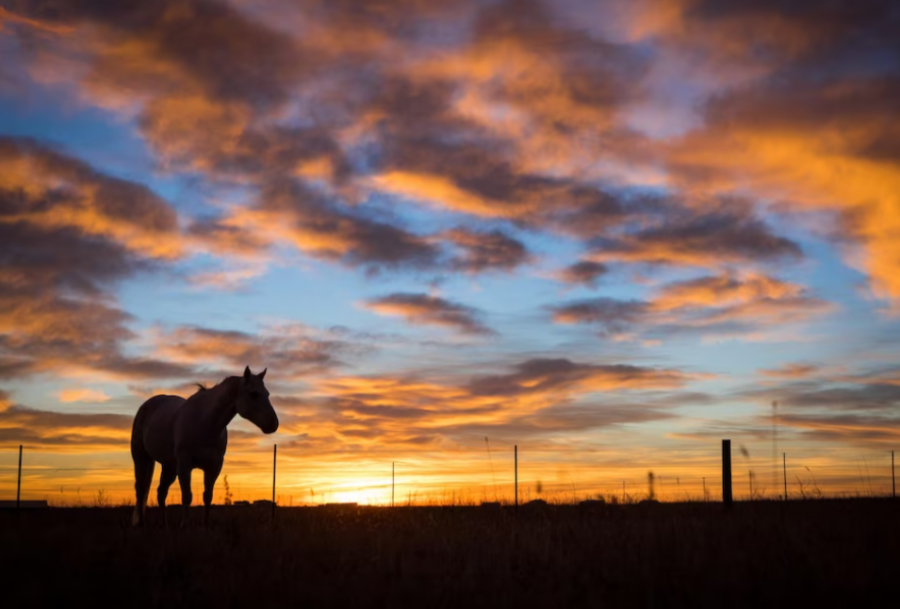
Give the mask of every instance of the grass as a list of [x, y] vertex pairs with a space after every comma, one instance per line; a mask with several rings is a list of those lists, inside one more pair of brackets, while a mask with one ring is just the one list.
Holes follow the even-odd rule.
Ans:
[[[280, 508], [273, 523], [268, 510], [251, 507], [214, 508], [211, 529], [162, 530], [158, 510], [151, 510], [146, 531], [130, 530], [128, 508], [74, 508], [0, 514], [4, 607], [59, 606], [77, 601], [128, 607], [201, 606], [419, 607], [578, 606], [715, 606], [862, 605], [896, 597], [896, 575], [900, 570], [900, 503], [883, 498], [810, 501], [738, 503], [728, 512], [718, 504], [601, 505], [588, 508], [553, 504], [536, 509], [484, 508], [463, 506], [378, 508]], [[191, 515], [199, 523], [200, 509]]]

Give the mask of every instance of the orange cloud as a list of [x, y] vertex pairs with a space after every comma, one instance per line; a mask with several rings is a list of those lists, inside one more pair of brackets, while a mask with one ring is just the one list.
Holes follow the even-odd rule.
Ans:
[[478, 320], [479, 312], [470, 307], [446, 300], [442, 298], [425, 294], [396, 293], [387, 296], [365, 302], [363, 306], [377, 313], [384, 315], [400, 316], [410, 323], [416, 325], [427, 325], [440, 326], [458, 330], [466, 334], [481, 335], [490, 335], [495, 333]]
[[777, 368], [761, 370], [762, 374], [769, 377], [788, 379], [797, 379], [809, 377], [819, 371], [821, 367], [813, 364], [795, 363], [789, 363]]
[[96, 403], [108, 402], [111, 398], [101, 389], [78, 388], [76, 389], [64, 389], [57, 394], [58, 399], [63, 403], [81, 402]]
[[55, 452], [89, 452], [122, 451], [127, 447], [131, 431], [131, 416], [112, 414], [75, 414], [32, 409], [16, 405], [9, 405], [0, 411], [0, 446], [7, 448], [17, 448], [19, 444], [24, 444], [29, 450], [49, 450]]

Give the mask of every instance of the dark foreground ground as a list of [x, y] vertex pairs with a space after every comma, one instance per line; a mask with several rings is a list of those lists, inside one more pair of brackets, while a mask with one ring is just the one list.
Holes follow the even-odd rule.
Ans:
[[212, 529], [163, 530], [153, 509], [147, 531], [130, 530], [128, 508], [55, 509], [25, 512], [0, 511], [0, 595], [4, 607], [61, 606], [171, 607], [176, 606], [432, 607], [719, 606], [896, 606], [900, 584], [900, 501], [857, 499], [807, 502], [738, 504], [729, 514], [719, 504], [674, 504], [601, 507], [552, 506], [534, 511], [469, 507], [373, 508], [280, 508], [274, 525], [266, 508], [220, 508], [214, 511]]

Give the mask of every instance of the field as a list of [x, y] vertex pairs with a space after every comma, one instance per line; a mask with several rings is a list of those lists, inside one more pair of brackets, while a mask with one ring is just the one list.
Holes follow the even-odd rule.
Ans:
[[268, 509], [253, 506], [214, 508], [211, 527], [163, 530], [158, 511], [150, 509], [148, 529], [138, 532], [129, 528], [130, 511], [125, 508], [77, 508], [0, 512], [2, 595], [5, 607], [64, 606], [76, 602], [122, 607], [219, 606], [392, 607], [760, 606], [855, 605], [897, 602], [900, 572], [900, 503], [885, 498], [741, 503], [728, 512], [720, 504], [688, 503], [584, 507], [551, 505], [542, 508], [418, 507], [384, 508], [279, 508], [274, 523]]

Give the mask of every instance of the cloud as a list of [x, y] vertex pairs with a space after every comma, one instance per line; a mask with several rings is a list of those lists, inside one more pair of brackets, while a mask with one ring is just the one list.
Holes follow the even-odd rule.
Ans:
[[143, 186], [103, 174], [81, 161], [31, 140], [0, 137], [0, 240], [4, 244], [0, 259], [0, 344], [0, 374], [9, 375], [92, 368], [116, 374], [129, 367], [129, 374], [152, 374], [154, 363], [123, 355], [121, 346], [134, 336], [128, 326], [132, 316], [118, 307], [110, 292], [116, 283], [177, 259], [183, 252], [176, 213], [167, 203]]
[[896, 381], [896, 367], [865, 367], [849, 373], [835, 374], [822, 374], [822, 367], [806, 364], [791, 364], [763, 374], [782, 380], [762, 389], [752, 386], [736, 392], [735, 397], [744, 400], [778, 400], [777, 424], [792, 429], [802, 438], [827, 443], [844, 443], [870, 446], [874, 443], [888, 443], [895, 440], [900, 431], [900, 419], [897, 415], [900, 404], [900, 385]]
[[900, 419], [893, 416], [846, 414], [827, 416], [786, 415], [778, 417], [778, 424], [798, 430], [804, 439], [830, 443], [836, 442], [862, 446], [869, 448], [879, 444], [885, 449], [894, 446], [900, 437]]
[[582, 260], [558, 271], [555, 276], [560, 281], [570, 284], [582, 284], [589, 287], [596, 287], [598, 279], [609, 272], [608, 267], [601, 263], [586, 260]]
[[523, 243], [498, 230], [488, 231], [477, 231], [459, 227], [442, 233], [440, 237], [453, 244], [461, 253], [450, 262], [451, 268], [470, 273], [478, 273], [493, 270], [511, 270], [530, 261], [531, 256]]
[[315, 257], [354, 266], [362, 266], [375, 269], [396, 267], [427, 268], [435, 265], [440, 251], [424, 237], [413, 234], [391, 223], [369, 218], [359, 210], [328, 199], [294, 182], [268, 186], [262, 195], [258, 209], [247, 212], [249, 218], [260, 225], [262, 229], [269, 231]]
[[532, 359], [513, 364], [510, 372], [438, 379], [413, 372], [401, 375], [345, 376], [315, 379], [305, 397], [279, 399], [285, 432], [304, 437], [296, 448], [327, 453], [350, 451], [418, 450], [425, 444], [447, 451], [485, 435], [540, 439], [564, 432], [670, 418], [669, 391], [681, 388], [691, 377], [676, 370], [624, 365], [592, 365], [561, 359]]
[[604, 297], [580, 300], [550, 307], [554, 322], [561, 324], [590, 324], [598, 326], [606, 334], [624, 334], [635, 330], [654, 336], [690, 333], [739, 335], [757, 332], [791, 323], [801, 323], [834, 310], [832, 305], [810, 294], [805, 287], [753, 272], [740, 275], [725, 273], [665, 284], [656, 289], [651, 300], [621, 300]]
[[13, 448], [21, 444], [32, 450], [51, 450], [55, 452], [89, 452], [120, 451], [124, 450], [130, 438], [132, 422], [132, 416], [115, 414], [79, 414], [38, 410], [14, 404], [6, 400], [0, 402], [0, 447]]
[[379, 314], [403, 317], [409, 324], [438, 326], [457, 330], [465, 334], [476, 335], [492, 335], [496, 333], [478, 320], [480, 313], [476, 309], [435, 296], [425, 294], [403, 293], [395, 293], [380, 298], [369, 300], [364, 303], [365, 307]]
[[900, 386], [891, 384], [873, 383], [866, 383], [853, 386], [830, 386], [818, 384], [813, 384], [806, 386], [783, 387], [778, 391], [779, 404], [791, 407], [832, 409], [839, 410], [865, 410], [870, 411], [893, 412], [900, 403]]
[[789, 363], [777, 368], [767, 369], [760, 370], [762, 374], [769, 377], [787, 379], [799, 379], [808, 377], [813, 375], [819, 371], [821, 367], [817, 365], [805, 363]]
[[222, 376], [239, 374], [247, 364], [253, 369], [271, 368], [275, 377], [283, 380], [295, 380], [313, 375], [323, 374], [346, 364], [343, 358], [354, 357], [370, 351], [372, 347], [359, 341], [358, 337], [352, 342], [344, 339], [334, 333], [316, 331], [300, 324], [283, 324], [264, 328], [256, 333], [191, 326], [182, 326], [169, 330], [157, 330], [152, 337], [155, 355], [163, 360], [203, 370], [214, 370]]
[[63, 403], [79, 402], [96, 403], [108, 402], [111, 398], [101, 389], [79, 388], [73, 389], [65, 389], [57, 393], [58, 400]]
[[[895, 152], [900, 135], [894, 124], [891, 102], [897, 95], [896, 5], [880, 0], [860, 7], [850, 2], [832, 2], [823, 7], [803, 6], [787, 10], [779, 3], [724, 2], [714, 8], [710, 2], [692, 6], [682, 2], [665, 2], [677, 17], [657, 32], [673, 52], [713, 58], [705, 68], [710, 81], [727, 85], [703, 103], [701, 126], [661, 149], [669, 172], [687, 190], [707, 192], [740, 189], [762, 199], [788, 201], [795, 209], [834, 215], [837, 234], [853, 243], [842, 249], [847, 262], [869, 275], [875, 295], [894, 302], [900, 293], [900, 284], [892, 271], [899, 255], [896, 241], [889, 238], [900, 226], [898, 195], [900, 172]], [[868, 42], [863, 49], [857, 41], [864, 38]]]
[[604, 262], [633, 262], [710, 267], [717, 267], [723, 264], [762, 261], [797, 260], [803, 256], [800, 247], [791, 240], [773, 234], [766, 224], [753, 216], [740, 213], [740, 209], [715, 212], [684, 211], [670, 207], [662, 217], [659, 225], [619, 236], [597, 239], [588, 256], [592, 260]]
[[553, 321], [560, 324], [599, 324], [609, 332], [617, 333], [626, 329], [646, 316], [650, 309], [649, 303], [635, 300], [621, 300], [605, 297], [580, 300], [557, 306], [552, 307]]
[[543, 393], [554, 390], [576, 388], [582, 391], [603, 391], [627, 389], [666, 389], [680, 386], [688, 380], [687, 376], [679, 372], [628, 365], [602, 365], [578, 364], [564, 358], [549, 359], [533, 359], [518, 364], [513, 373], [479, 378], [469, 384], [470, 391], [475, 395], [512, 396], [533, 393]]

